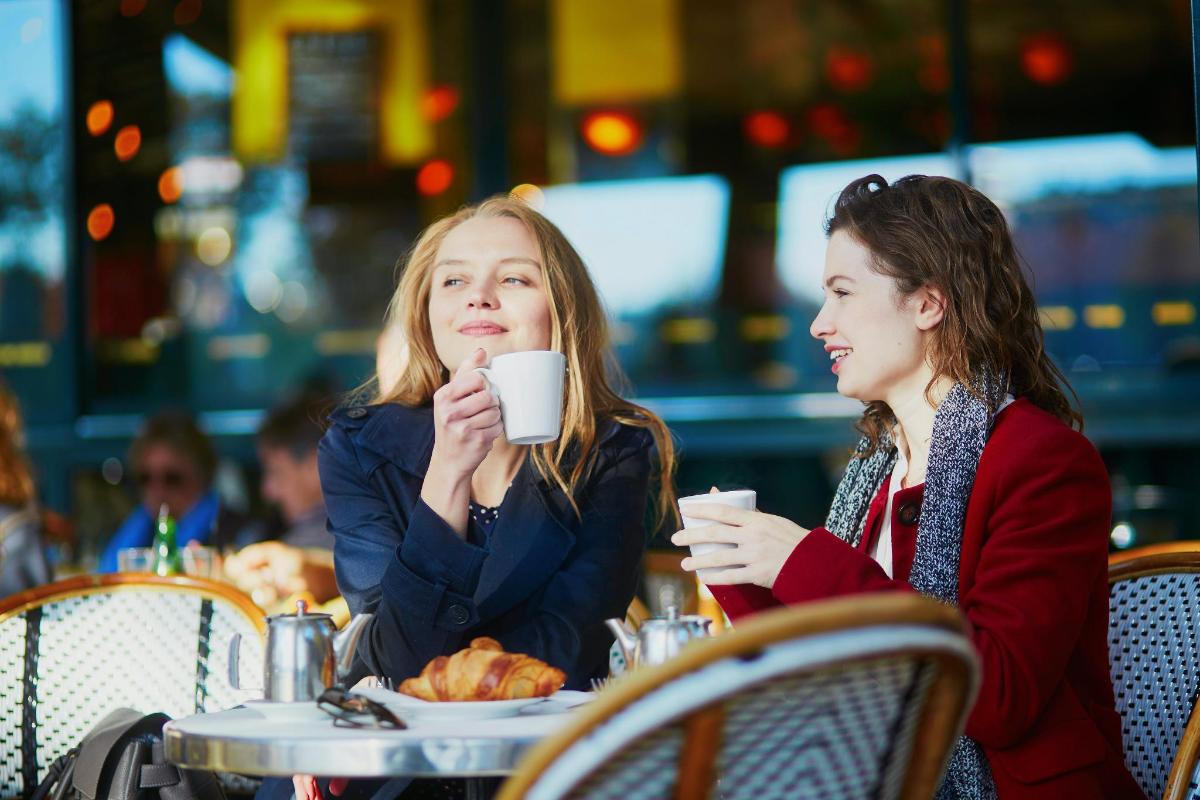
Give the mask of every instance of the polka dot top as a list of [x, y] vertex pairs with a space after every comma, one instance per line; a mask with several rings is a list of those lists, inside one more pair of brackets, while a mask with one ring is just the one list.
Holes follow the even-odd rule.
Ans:
[[483, 506], [471, 500], [469, 504], [469, 514], [470, 522], [476, 527], [484, 543], [488, 540], [495, 526], [500, 508]]

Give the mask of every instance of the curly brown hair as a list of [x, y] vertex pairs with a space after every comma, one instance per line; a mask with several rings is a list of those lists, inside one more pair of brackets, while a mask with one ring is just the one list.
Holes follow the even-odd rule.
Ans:
[[[976, 382], [982, 373], [1006, 377], [1011, 395], [1024, 397], [1076, 429], [1082, 429], [1082, 417], [1063, 392], [1064, 387], [1075, 397], [1063, 374], [1046, 353], [1037, 306], [1002, 211], [982, 193], [963, 182], [944, 177], [911, 175], [890, 183], [875, 173], [853, 181], [841, 191], [826, 225], [827, 236], [842, 230], [871, 252], [873, 270], [894, 280], [899, 296], [906, 297], [922, 288], [936, 288], [946, 298], [945, 316], [932, 337], [928, 356], [935, 375], [925, 391], [931, 402], [934, 385], [943, 376], [960, 383], [977, 395]], [[857, 427], [869, 438], [872, 452], [881, 434], [896, 422], [891, 409], [882, 401], [869, 402]]]
[[34, 496], [34, 485], [30, 466], [22, 450], [23, 425], [19, 404], [15, 396], [4, 387], [0, 385], [0, 504], [12, 507], [24, 507], [32, 501]]

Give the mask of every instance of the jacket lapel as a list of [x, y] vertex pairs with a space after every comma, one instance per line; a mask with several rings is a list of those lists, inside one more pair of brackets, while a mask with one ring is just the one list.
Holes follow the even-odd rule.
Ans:
[[572, 513], [569, 508], [562, 509], [552, 500], [531, 461], [527, 459], [509, 489], [490, 539], [490, 553], [483, 565], [475, 597], [480, 614], [485, 619], [494, 618], [528, 597], [532, 589], [542, 586], [564, 561], [574, 544], [575, 534], [563, 523], [564, 513]]

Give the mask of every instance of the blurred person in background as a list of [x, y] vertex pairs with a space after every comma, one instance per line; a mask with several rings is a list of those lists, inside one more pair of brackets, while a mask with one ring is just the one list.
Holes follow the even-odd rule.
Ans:
[[270, 410], [257, 434], [257, 450], [262, 472], [261, 492], [264, 499], [276, 505], [287, 527], [279, 539], [249, 545], [227, 559], [224, 566], [225, 576], [264, 607], [271, 607], [280, 600], [307, 591], [315, 602], [324, 602], [337, 595], [332, 562], [333, 537], [326, 529], [325, 507], [317, 466], [317, 446], [324, 432], [321, 420], [332, 401], [321, 395], [305, 393]]
[[51, 571], [42, 541], [39, 516], [36, 508], [34, 484], [30, 467], [22, 451], [23, 429], [21, 413], [16, 398], [0, 385], [0, 597], [5, 596], [49, 582], [51, 578]]
[[163, 505], [177, 522], [177, 541], [181, 547], [194, 543], [211, 546], [222, 552], [261, 539], [261, 529], [239, 514], [223, 506], [212, 484], [217, 466], [217, 454], [208, 436], [201, 431], [191, 416], [183, 412], [168, 411], [160, 413], [148, 419], [131, 446], [128, 461], [140, 493], [140, 504], [123, 522], [108, 543], [100, 559], [99, 572], [110, 572], [118, 569], [118, 552], [124, 548], [149, 546], [152, 542], [155, 521]]

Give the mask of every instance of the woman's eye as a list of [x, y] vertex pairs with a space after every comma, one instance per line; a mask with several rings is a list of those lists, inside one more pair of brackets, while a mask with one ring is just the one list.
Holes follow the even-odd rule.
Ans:
[[510, 276], [505, 278], [502, 282], [508, 285], [528, 285], [528, 281], [523, 278], [515, 276]]
[[836, 297], [841, 298], [849, 295], [848, 291], [840, 289], [833, 289], [832, 294]]
[[464, 282], [459, 278], [446, 278], [442, 283], [442, 287], [451, 287], [460, 285]]

